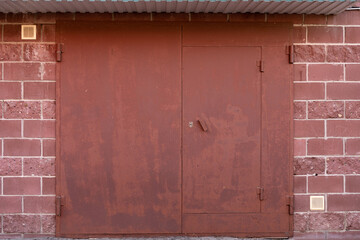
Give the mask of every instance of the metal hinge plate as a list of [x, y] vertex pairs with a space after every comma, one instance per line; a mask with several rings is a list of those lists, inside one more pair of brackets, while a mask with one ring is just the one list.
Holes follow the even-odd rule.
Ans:
[[262, 187], [257, 187], [257, 193], [260, 201], [263, 201], [264, 199], [264, 188]]
[[62, 208], [64, 205], [64, 197], [62, 196], [56, 196], [56, 216], [61, 216]]
[[295, 45], [290, 45], [287, 50], [288, 50], [289, 59], [289, 63], [292, 64], [295, 62], [294, 46]]
[[63, 45], [62, 43], [58, 43], [57, 45], [56, 56], [56, 60], [57, 62], [61, 62], [62, 61]]
[[294, 213], [294, 197], [292, 196], [287, 196], [287, 204], [289, 211], [289, 215], [293, 215]]

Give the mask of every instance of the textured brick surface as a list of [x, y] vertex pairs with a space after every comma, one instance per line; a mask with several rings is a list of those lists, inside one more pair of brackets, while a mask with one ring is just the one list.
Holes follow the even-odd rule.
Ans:
[[12, 119], [39, 119], [41, 116], [41, 109], [40, 102], [34, 101], [5, 101], [3, 105], [3, 113], [5, 118]]
[[294, 231], [299, 231], [304, 232], [308, 230], [308, 222], [309, 218], [308, 214], [295, 214], [294, 217]]
[[19, 44], [1, 44], [0, 42], [0, 61], [20, 61], [21, 59], [21, 45]]
[[335, 101], [309, 101], [308, 104], [308, 118], [311, 119], [318, 119], [337, 118], [343, 118], [344, 116], [344, 104], [343, 102]]
[[331, 157], [327, 159], [327, 173], [330, 174], [360, 174], [360, 157]]
[[346, 104], [345, 112], [346, 118], [355, 119], [360, 119], [360, 101], [347, 101]]
[[33, 176], [54, 176], [55, 174], [55, 159], [53, 158], [27, 158], [23, 160], [24, 175]]
[[325, 158], [319, 157], [296, 157], [295, 156], [293, 166], [294, 164], [294, 174], [297, 175], [316, 174], [324, 174], [325, 172]]
[[295, 61], [298, 62], [324, 62], [325, 60], [325, 48], [324, 46], [314, 45], [298, 45], [294, 48], [295, 52]]
[[347, 46], [328, 46], [327, 49], [327, 61], [330, 62], [360, 62], [360, 44], [359, 46], [355, 45], [349, 45]]
[[0, 175], [3, 176], [20, 176], [22, 173], [22, 163], [21, 158], [0, 158]]
[[55, 61], [55, 56], [56, 48], [55, 44], [34, 44], [28, 43], [30, 44], [24, 44], [24, 60], [27, 61]]
[[360, 213], [358, 212], [355, 213], [353, 212], [346, 214], [346, 229], [349, 230], [360, 230]]
[[294, 119], [305, 119], [306, 117], [306, 103], [304, 102], [295, 102], [294, 105]]
[[40, 233], [41, 229], [41, 223], [40, 216], [34, 215], [9, 215], [3, 217], [3, 229], [4, 233]]
[[54, 233], [55, 231], [55, 216], [49, 215], [43, 215], [42, 217], [41, 215], [42, 232], [45, 233]]
[[311, 213], [313, 214], [309, 214], [309, 230], [343, 230], [345, 227], [345, 214], [341, 213]]
[[55, 119], [56, 110], [56, 106], [54, 101], [43, 101], [42, 104], [42, 108], [43, 118], [46, 119]]

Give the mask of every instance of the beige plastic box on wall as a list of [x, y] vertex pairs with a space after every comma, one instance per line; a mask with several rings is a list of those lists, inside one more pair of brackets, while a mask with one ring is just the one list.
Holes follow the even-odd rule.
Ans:
[[21, 28], [21, 39], [24, 40], [35, 40], [36, 38], [36, 25], [22, 25]]

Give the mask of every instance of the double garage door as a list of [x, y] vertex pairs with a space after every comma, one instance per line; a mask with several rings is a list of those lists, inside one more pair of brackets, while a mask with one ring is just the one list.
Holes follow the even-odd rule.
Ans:
[[57, 146], [57, 193], [61, 198], [61, 209], [57, 218], [57, 236], [140, 235], [176, 235], [180, 234], [250, 236], [291, 236], [292, 219], [289, 213], [289, 198], [292, 192], [291, 149], [291, 67], [286, 49], [290, 42], [291, 30], [288, 25], [271, 25], [150, 23], [133, 24], [125, 23], [94, 23], [64, 22], [57, 25], [58, 42], [63, 44], [63, 60], [58, 64], [57, 101], [58, 105]]

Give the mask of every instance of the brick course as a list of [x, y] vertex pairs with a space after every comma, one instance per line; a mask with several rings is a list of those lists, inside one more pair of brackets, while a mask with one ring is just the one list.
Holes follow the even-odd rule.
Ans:
[[[336, 16], [315, 15], [261, 14], [190, 14], [98, 14], [0, 14], [0, 24], [4, 30], [0, 44], [0, 201], [0, 237], [26, 237], [53, 236], [55, 229], [54, 205], [55, 187], [55, 31], [57, 20], [118, 21], [167, 21], [266, 22], [290, 22], [294, 24], [294, 32], [293, 37], [295, 45], [294, 84], [294, 171], [295, 212], [294, 221], [295, 237], [299, 239], [359, 239], [360, 233], [360, 181], [360, 11], [348, 11]], [[37, 25], [38, 38], [34, 41], [21, 41], [19, 36], [21, 23], [33, 23]], [[312, 194], [325, 196], [325, 211], [309, 211], [309, 198]]]

